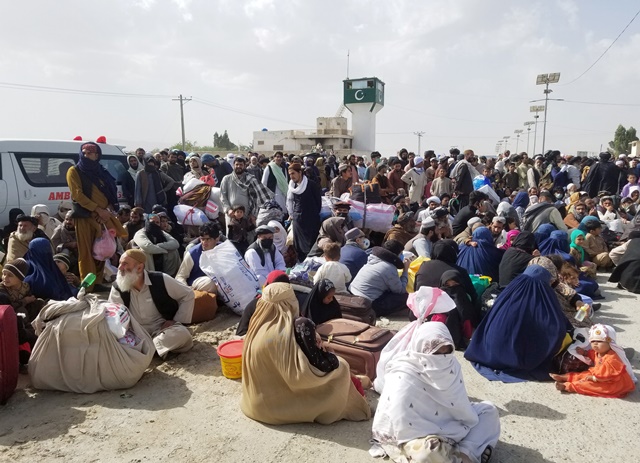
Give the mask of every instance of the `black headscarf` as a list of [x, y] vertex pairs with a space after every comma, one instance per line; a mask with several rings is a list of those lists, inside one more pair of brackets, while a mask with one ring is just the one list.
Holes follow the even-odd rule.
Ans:
[[[148, 222], [145, 226], [145, 233], [148, 239], [154, 244], [162, 243], [166, 242], [166, 238], [163, 231], [161, 227], [152, 221], [148, 221]], [[153, 254], [153, 258], [155, 271], [163, 271], [163, 264], [164, 260], [163, 258], [164, 254]]]
[[301, 316], [294, 321], [294, 335], [298, 345], [311, 364], [318, 369], [326, 373], [330, 372], [338, 368], [339, 362], [336, 356], [318, 347], [316, 343], [316, 331], [314, 322]]
[[324, 304], [323, 300], [331, 290], [335, 290], [335, 285], [329, 279], [321, 279], [314, 286], [307, 298], [301, 311], [301, 316], [312, 319], [317, 325], [333, 319], [342, 318], [342, 314], [339, 304], [334, 297], [329, 304]]
[[452, 265], [456, 263], [458, 255], [458, 251], [459, 247], [453, 240], [449, 239], [441, 240], [434, 242], [431, 254], [431, 258], [433, 259], [442, 261]]
[[[112, 207], [118, 208], [117, 188], [115, 179], [111, 175], [104, 166], [100, 164], [102, 153], [99, 145], [92, 142], [86, 142], [81, 145], [76, 168], [88, 177], [100, 190], [105, 196]], [[84, 156], [82, 150], [88, 145], [92, 145], [97, 149], [98, 157], [96, 162]]]
[[527, 231], [523, 231], [515, 237], [510, 248], [505, 253], [500, 264], [499, 271], [499, 286], [502, 288], [506, 287], [514, 278], [523, 273], [531, 259], [533, 259], [532, 253], [536, 248], [536, 240], [534, 234]]

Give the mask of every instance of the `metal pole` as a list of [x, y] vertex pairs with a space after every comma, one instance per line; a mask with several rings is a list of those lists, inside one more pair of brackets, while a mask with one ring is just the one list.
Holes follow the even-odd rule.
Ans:
[[530, 126], [526, 129], [528, 130], [527, 135], [527, 154], [532, 154], [529, 151], [529, 142], [530, 130]]
[[184, 152], [185, 148], [185, 131], [183, 105], [190, 101], [191, 101], [192, 98], [188, 98], [184, 97], [180, 94], [178, 99], [174, 98], [173, 101], [179, 101], [180, 103], [180, 113], [181, 123], [182, 145], [182, 149]]
[[182, 144], [182, 151], [184, 151], [185, 147], [185, 130], [184, 121], [183, 102], [183, 98], [181, 94], [179, 95], [180, 107], [181, 124]]
[[545, 94], [545, 100], [544, 119], [543, 132], [542, 153], [544, 157], [545, 151], [546, 132], [547, 114], [549, 88], [549, 84], [547, 81], [546, 85]]
[[536, 150], [537, 132], [537, 120], [539, 117], [537, 111], [535, 117], [534, 115], [535, 121], [534, 138], [533, 153], [534, 157], [536, 154]]
[[516, 149], [516, 153], [518, 153], [519, 140], [520, 134], [517, 134]]

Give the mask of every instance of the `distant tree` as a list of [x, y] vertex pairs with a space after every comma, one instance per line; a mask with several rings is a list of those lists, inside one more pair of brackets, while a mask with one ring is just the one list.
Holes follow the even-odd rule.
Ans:
[[220, 149], [218, 150], [234, 151], [238, 150], [238, 146], [231, 142], [228, 135], [227, 130], [225, 130], [223, 134], [219, 135], [216, 131], [214, 134], [214, 147]]
[[613, 152], [616, 155], [629, 152], [629, 144], [633, 141], [637, 141], [638, 139], [635, 127], [630, 126], [627, 130], [621, 123], [617, 128], [614, 135], [614, 140], [609, 142], [609, 150]]

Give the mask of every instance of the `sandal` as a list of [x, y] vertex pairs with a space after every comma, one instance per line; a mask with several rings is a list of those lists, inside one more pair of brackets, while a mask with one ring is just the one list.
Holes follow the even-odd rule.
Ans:
[[492, 454], [492, 448], [491, 446], [487, 446], [483, 452], [480, 459], [481, 463], [487, 463], [490, 461]]

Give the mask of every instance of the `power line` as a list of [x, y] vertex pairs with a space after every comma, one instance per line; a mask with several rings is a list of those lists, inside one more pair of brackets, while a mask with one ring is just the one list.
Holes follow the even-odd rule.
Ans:
[[145, 94], [137, 93], [108, 92], [91, 90], [72, 89], [68, 88], [54, 87], [21, 84], [6, 82], [0, 82], [0, 87], [13, 89], [17, 90], [36, 91], [56, 93], [64, 93], [79, 94], [99, 96], [128, 97], [155, 98], [172, 98], [174, 95]]
[[636, 107], [640, 106], [640, 104], [630, 103], [618, 103], [596, 102], [581, 101], [571, 100], [566, 100], [565, 98], [564, 102], [567, 103], [581, 104], [596, 105], [617, 106], [621, 106]]
[[565, 84], [561, 84], [564, 86], [569, 85], [575, 82], [583, 76], [595, 66], [604, 56], [612, 47], [627, 29], [631, 25], [638, 15], [640, 15], [640, 9], [634, 16], [618, 35], [614, 40], [596, 60], [592, 65], [588, 67], [585, 71], [573, 80]]
[[315, 126], [284, 120], [261, 114], [253, 113], [249, 112], [239, 109], [223, 105], [196, 97], [193, 97], [193, 101], [197, 103], [237, 113], [257, 118], [265, 119], [300, 126], [314, 128]]

